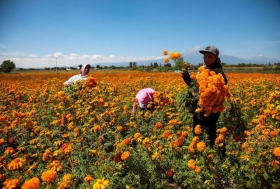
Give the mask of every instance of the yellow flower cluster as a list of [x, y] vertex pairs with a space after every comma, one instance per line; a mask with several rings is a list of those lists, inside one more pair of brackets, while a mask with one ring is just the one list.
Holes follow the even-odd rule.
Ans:
[[226, 97], [230, 97], [230, 95], [229, 91], [221, 74], [216, 74], [215, 72], [205, 68], [202, 66], [200, 67], [199, 68], [199, 74], [196, 75], [197, 85], [199, 88], [199, 97], [198, 102], [199, 108], [195, 109], [196, 113], [203, 112], [204, 112], [204, 116], [207, 117], [212, 113], [222, 112], [224, 110], [224, 106], [223, 104], [225, 101]]

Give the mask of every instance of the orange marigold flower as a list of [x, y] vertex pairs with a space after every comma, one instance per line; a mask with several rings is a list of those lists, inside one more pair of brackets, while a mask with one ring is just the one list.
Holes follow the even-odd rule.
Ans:
[[87, 86], [92, 87], [96, 87], [98, 83], [94, 77], [93, 78], [93, 74], [91, 74], [88, 78], [86, 84]]
[[203, 152], [205, 150], [206, 146], [205, 142], [202, 141], [197, 143], [197, 147], [198, 151]]
[[279, 132], [276, 130], [270, 132], [270, 136], [277, 136]]
[[121, 131], [125, 131], [125, 127], [121, 126], [119, 126], [118, 125], [117, 130], [121, 132]]
[[173, 126], [175, 126], [177, 124], [177, 120], [172, 119], [172, 120], [169, 121], [169, 124]]
[[25, 181], [22, 186], [21, 189], [39, 189], [40, 185], [40, 181], [38, 177], [34, 177], [30, 179]]
[[123, 140], [122, 143], [126, 145], [129, 145], [131, 143], [131, 139], [129, 138], [127, 138]]
[[196, 166], [195, 161], [196, 160], [190, 159], [187, 164], [187, 165], [191, 170], [195, 170]]
[[125, 161], [129, 159], [130, 157], [130, 152], [128, 151], [126, 151], [122, 153], [121, 158], [124, 162]]
[[12, 189], [17, 188], [20, 182], [20, 180], [18, 179], [6, 179], [3, 183], [4, 186], [3, 189]]
[[0, 181], [4, 179], [6, 176], [6, 174], [0, 174]]
[[43, 155], [42, 160], [46, 162], [50, 160], [51, 160], [53, 154], [52, 153], [50, 150], [51, 149], [46, 149]]
[[170, 133], [167, 129], [165, 132], [164, 130], [163, 137], [164, 138], [168, 138], [170, 135]]
[[87, 174], [85, 178], [84, 179], [84, 180], [87, 184], [92, 181], [94, 180], [93, 176], [92, 176], [89, 174]]
[[11, 147], [7, 147], [5, 151], [4, 150], [4, 154], [12, 154], [16, 151]]
[[5, 139], [1, 138], [0, 141], [0, 145], [3, 145], [5, 143]]
[[168, 178], [174, 177], [173, 176], [175, 172], [173, 169], [170, 169], [165, 172], [167, 173], [165, 173]]
[[168, 63], [169, 62], [169, 58], [164, 58], [164, 63]]
[[175, 59], [176, 57], [175, 52], [171, 52], [169, 55], [170, 60], [171, 59]]
[[41, 176], [41, 179], [44, 181], [42, 182], [48, 183], [52, 182], [56, 179], [57, 175], [57, 172], [53, 170], [48, 170], [44, 172], [43, 172]]
[[168, 55], [168, 51], [167, 50], [163, 50], [163, 54], [164, 56]]
[[219, 130], [221, 134], [225, 134], [227, 130], [227, 129], [228, 128], [224, 127]]
[[196, 79], [196, 75], [194, 74], [190, 74], [190, 78], [193, 80]]
[[157, 121], [154, 127], [157, 128], [155, 129], [162, 128], [163, 124], [162, 126], [162, 123], [158, 122]]
[[274, 149], [273, 154], [279, 158], [280, 158], [280, 147], [278, 147]]
[[10, 170], [16, 170], [22, 168], [24, 163], [25, 163], [25, 160], [22, 158], [15, 158], [15, 159], [11, 161], [11, 162], [7, 164], [7, 168]]
[[200, 173], [201, 172], [201, 168], [198, 166], [195, 167], [195, 172]]
[[199, 126], [201, 125], [196, 125], [194, 129], [194, 131], [196, 135], [200, 135], [202, 131], [201, 127]]
[[142, 135], [138, 132], [134, 134], [134, 139], [136, 139], [140, 137]]

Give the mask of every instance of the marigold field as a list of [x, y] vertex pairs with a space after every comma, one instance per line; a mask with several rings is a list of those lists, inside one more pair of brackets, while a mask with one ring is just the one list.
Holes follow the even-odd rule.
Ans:
[[[180, 74], [169, 72], [107, 71], [98, 71], [92, 70], [88, 81], [64, 87], [63, 82], [76, 73], [63, 71], [56, 73], [52, 71], [40, 71], [20, 72], [16, 74], [2, 74], [0, 82], [1, 87], [0, 102], [0, 188], [9, 189], [17, 188], [28, 189], [46, 188], [97, 189], [129, 189], [202, 188], [208, 189], [225, 188], [280, 188], [280, 75], [275, 74], [241, 73], [226, 73], [229, 82], [228, 87], [231, 97], [226, 99], [225, 108], [218, 121], [217, 137], [214, 148], [209, 148], [207, 136], [197, 126], [195, 131], [200, 136], [194, 136], [192, 132], [192, 115], [180, 100], [186, 91], [187, 87]], [[132, 101], [138, 91], [146, 87], [151, 87], [157, 91], [154, 101], [155, 112], [137, 110], [136, 115], [131, 116]]]

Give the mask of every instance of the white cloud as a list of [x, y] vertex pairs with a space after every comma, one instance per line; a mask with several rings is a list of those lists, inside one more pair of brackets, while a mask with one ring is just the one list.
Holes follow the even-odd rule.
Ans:
[[30, 54], [26, 55], [20, 52], [5, 52], [7, 53], [2, 52], [0, 55], [0, 61], [9, 60], [13, 61], [16, 65], [17, 68], [35, 68], [54, 67], [57, 65], [59, 67], [67, 66], [65, 67], [76, 66], [80, 64], [87, 63], [92, 65], [95, 64], [109, 63], [126, 62], [128, 63], [134, 61], [146, 61], [150, 60], [163, 59], [163, 56], [141, 56], [143, 57], [135, 56], [126, 56], [128, 57], [122, 56], [112, 55], [106, 56], [98, 55], [81, 55], [74, 53], [68, 55], [60, 53], [61, 52], [56, 52], [52, 54], [48, 54], [43, 56], [39, 56], [35, 54]]

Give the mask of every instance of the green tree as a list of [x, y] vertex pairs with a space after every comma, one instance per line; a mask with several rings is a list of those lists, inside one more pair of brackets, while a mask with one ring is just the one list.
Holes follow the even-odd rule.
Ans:
[[174, 68], [177, 70], [182, 70], [184, 67], [184, 60], [182, 56], [181, 57], [175, 60], [174, 64]]
[[15, 63], [9, 60], [5, 60], [1, 65], [1, 71], [6, 72], [4, 73], [9, 73], [16, 68], [16, 67]]

